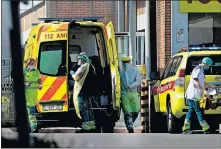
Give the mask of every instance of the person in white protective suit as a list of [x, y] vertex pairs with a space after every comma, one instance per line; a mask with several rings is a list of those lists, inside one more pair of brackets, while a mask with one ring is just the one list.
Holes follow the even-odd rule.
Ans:
[[71, 70], [70, 73], [74, 80], [74, 84], [73, 95], [74, 104], [77, 116], [81, 119], [82, 119], [82, 129], [86, 130], [95, 129], [95, 124], [91, 107], [92, 106], [89, 99], [92, 94], [93, 90], [93, 80], [92, 76], [96, 73], [95, 70], [94, 66], [90, 63], [90, 60], [85, 52], [83, 52], [78, 55], [78, 65], [80, 66], [77, 70], [76, 72], [75, 72]]
[[129, 133], [134, 133], [133, 124], [138, 116], [140, 109], [140, 100], [139, 95], [137, 92], [137, 87], [140, 86], [141, 82], [141, 76], [139, 70], [131, 65], [130, 62], [131, 62], [131, 58], [129, 57], [123, 57], [122, 60], [122, 65], [123, 67], [120, 72], [121, 84], [121, 100], [122, 108], [124, 115], [125, 124], [127, 128]]

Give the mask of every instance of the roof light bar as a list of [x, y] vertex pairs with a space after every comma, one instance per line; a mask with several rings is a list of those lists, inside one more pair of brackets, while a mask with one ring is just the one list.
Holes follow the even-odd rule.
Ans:
[[67, 18], [39, 18], [40, 21], [44, 21], [45, 23], [55, 21], [60, 21], [69, 22], [74, 20], [77, 21], [91, 21], [95, 22], [101, 19], [103, 19], [103, 17], [102, 17], [96, 16], [98, 17], [81, 17]]
[[221, 47], [192, 47], [188, 48], [189, 51], [202, 50], [221, 50]]

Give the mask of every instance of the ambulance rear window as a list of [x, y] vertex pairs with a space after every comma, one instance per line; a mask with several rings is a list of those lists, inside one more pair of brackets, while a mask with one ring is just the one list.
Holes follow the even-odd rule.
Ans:
[[60, 75], [59, 71], [63, 64], [64, 66], [65, 64], [65, 55], [66, 41], [53, 41], [51, 42], [42, 42], [40, 46], [39, 55], [39, 63], [38, 67], [41, 73], [47, 75], [53, 76], [57, 76]]
[[200, 64], [201, 63], [203, 58], [206, 57], [208, 57], [212, 59], [213, 60], [213, 64], [212, 65], [209, 69], [210, 70], [204, 70], [204, 74], [207, 75], [221, 75], [221, 55], [207, 55], [203, 56], [193, 56], [189, 57], [187, 62], [186, 69], [186, 75], [191, 75], [193, 68]]

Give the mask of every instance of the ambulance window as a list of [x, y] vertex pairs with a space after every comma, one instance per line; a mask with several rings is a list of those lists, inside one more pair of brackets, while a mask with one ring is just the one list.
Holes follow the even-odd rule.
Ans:
[[176, 73], [180, 65], [182, 58], [183, 57], [176, 57], [173, 62], [173, 64], [170, 71], [170, 75], [168, 76], [172, 76], [176, 75]]
[[39, 52], [39, 62], [38, 67], [40, 72], [43, 74], [54, 76], [57, 76], [59, 72], [59, 70], [61, 66], [65, 61], [65, 51], [67, 50], [64, 50], [66, 46], [65, 47], [66, 43], [65, 41], [55, 41], [51, 42], [45, 42], [41, 43]]
[[187, 62], [186, 69], [186, 75], [191, 75], [192, 71], [194, 68], [195, 67], [201, 63], [203, 58], [206, 57], [208, 57], [212, 59], [213, 60], [213, 64], [212, 65], [209, 69], [204, 71], [204, 74], [207, 75], [221, 75], [221, 58], [220, 60], [221, 55], [207, 55], [203, 56], [193, 56], [189, 57]]
[[170, 70], [170, 69], [172, 65], [173, 59], [171, 59], [167, 66], [166, 67], [166, 68], [162, 76], [162, 79], [164, 79], [168, 77]]
[[105, 67], [105, 63], [106, 59], [104, 52], [104, 49], [100, 35], [100, 32], [95, 35], [96, 39], [97, 46], [98, 50], [97, 52], [99, 53], [99, 57], [101, 62], [102, 67]]
[[76, 45], [70, 45], [69, 48], [69, 54], [71, 58], [71, 62], [73, 63], [77, 63], [77, 58], [78, 54], [82, 51], [81, 50], [80, 46]]

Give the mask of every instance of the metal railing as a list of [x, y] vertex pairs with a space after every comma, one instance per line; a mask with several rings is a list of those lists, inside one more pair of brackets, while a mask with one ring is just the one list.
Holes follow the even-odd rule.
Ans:
[[1, 112], [2, 126], [6, 126], [10, 124], [13, 125], [15, 124], [15, 104], [14, 99], [13, 84], [13, 80], [11, 76], [11, 59], [10, 59], [6, 58], [8, 59], [3, 59], [1, 60], [5, 63], [2, 63], [2, 69], [1, 86], [2, 95], [1, 98]]

